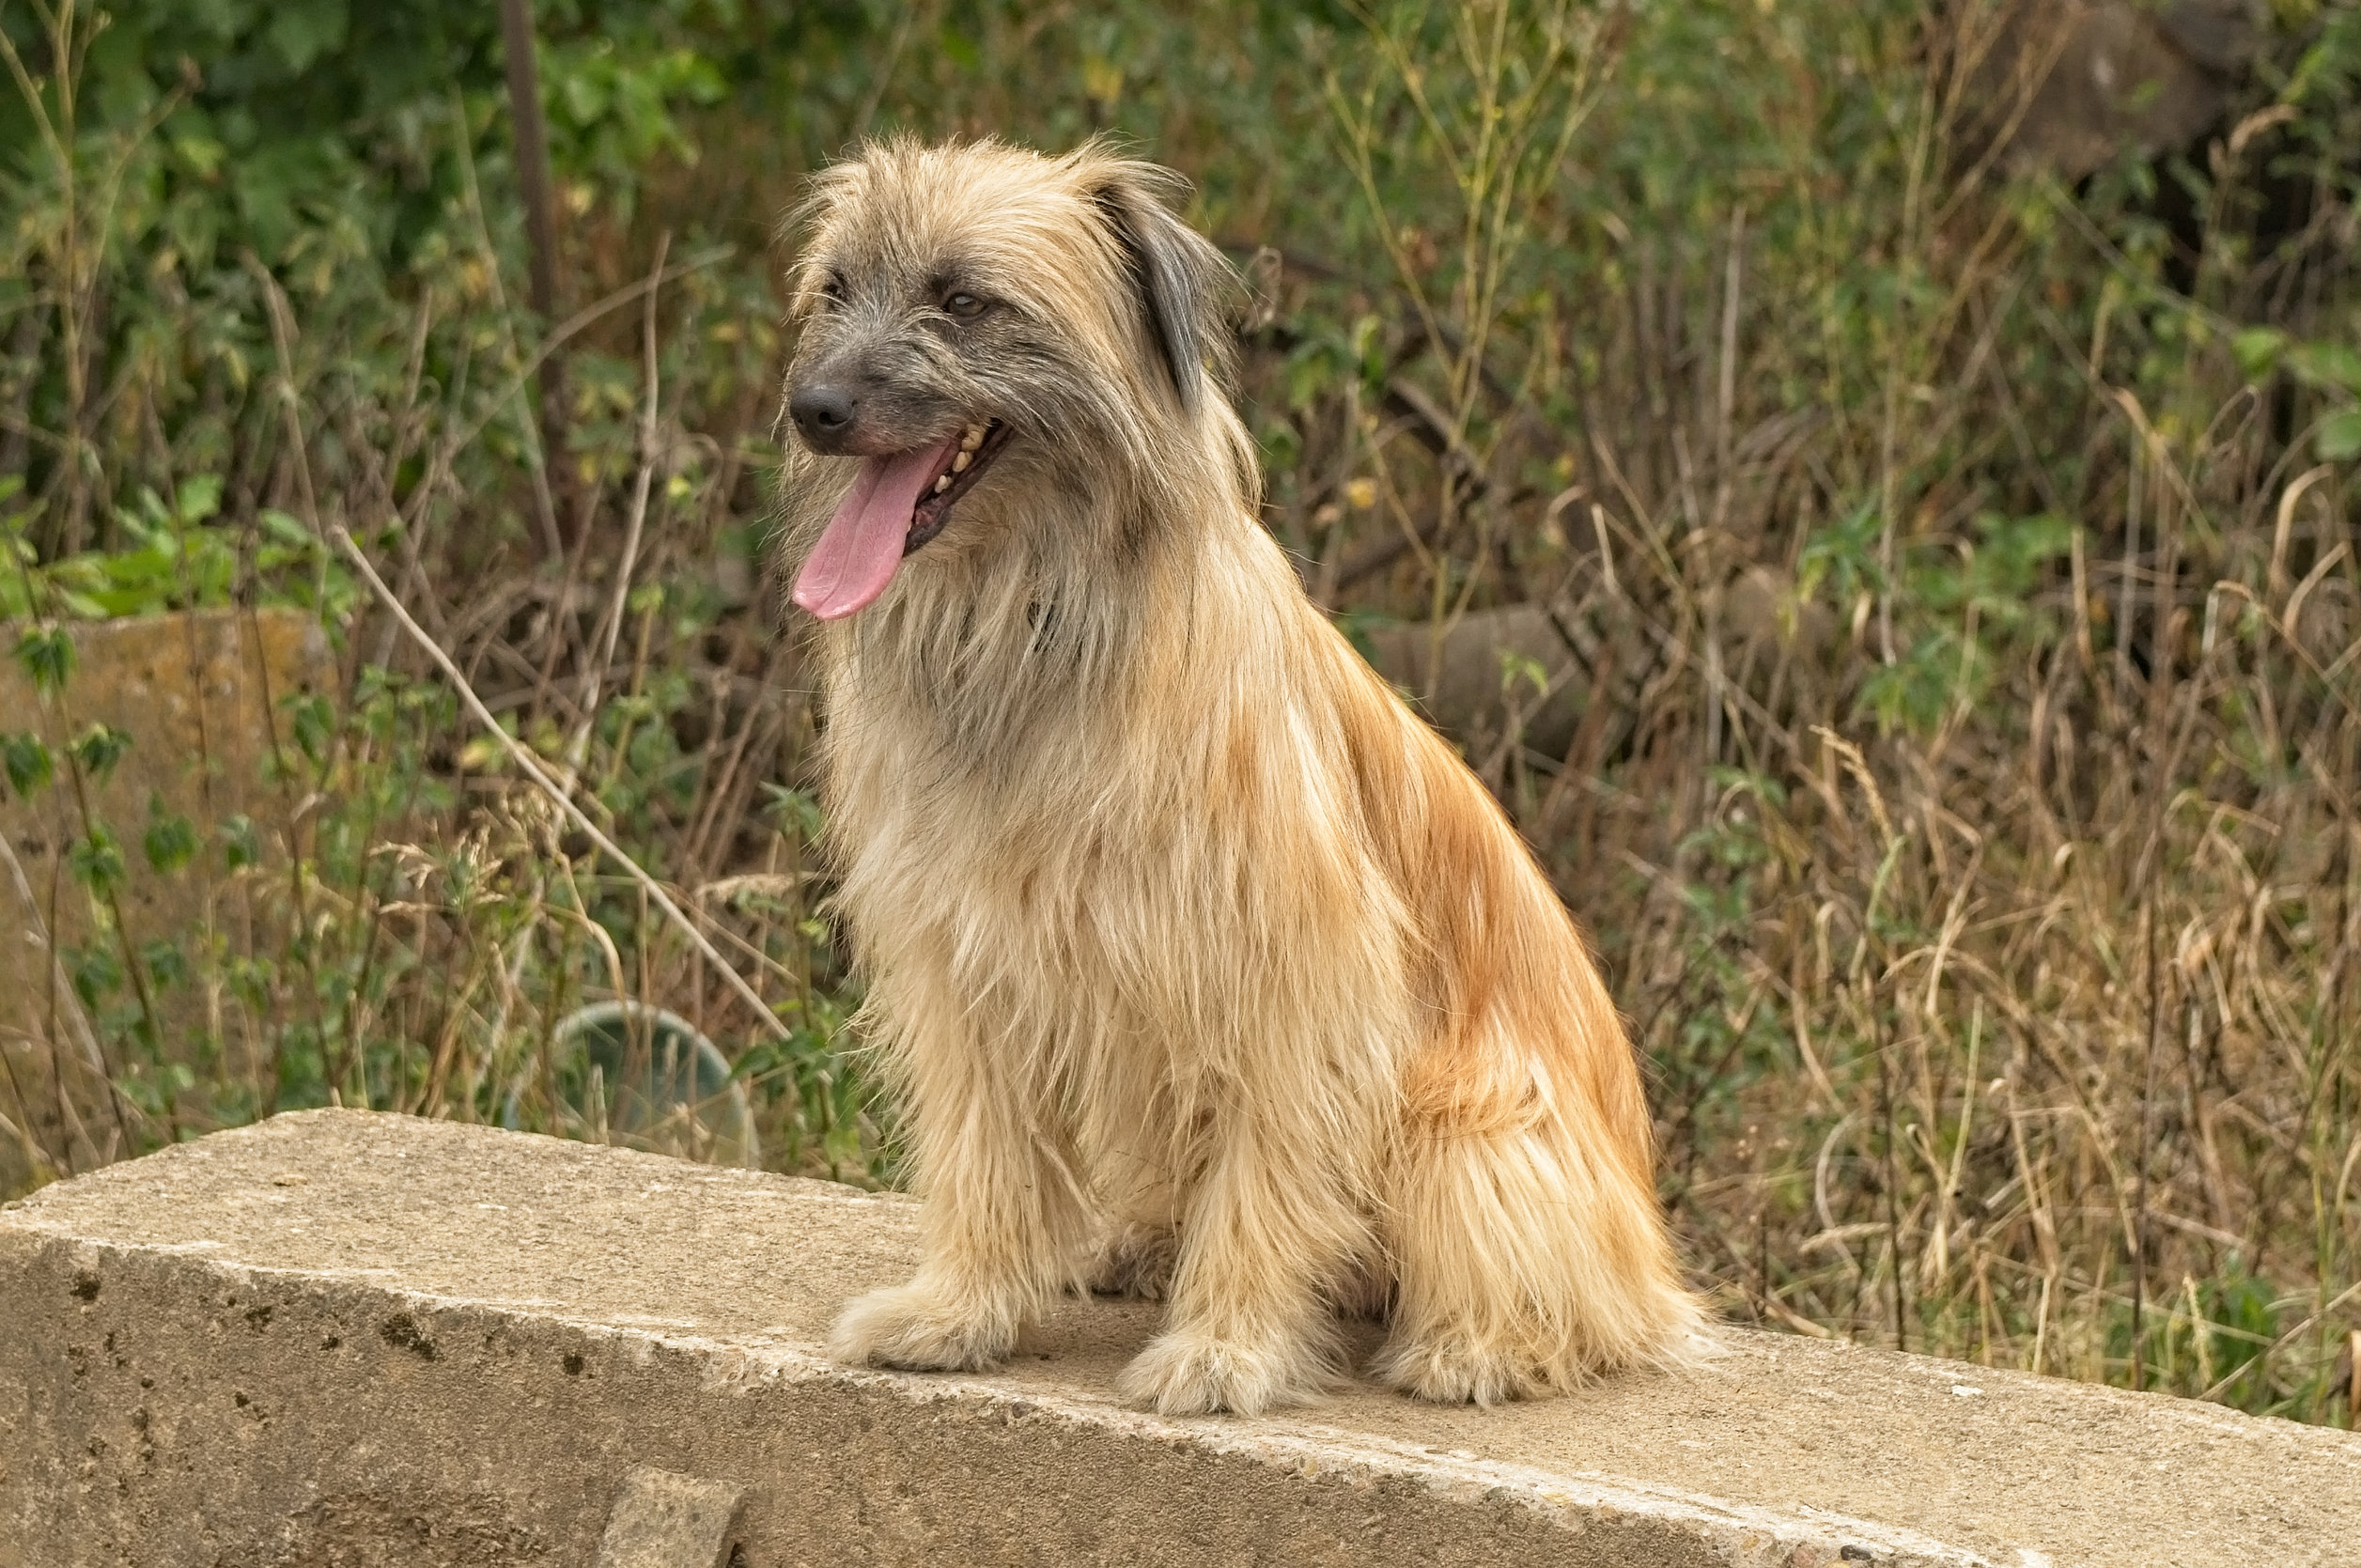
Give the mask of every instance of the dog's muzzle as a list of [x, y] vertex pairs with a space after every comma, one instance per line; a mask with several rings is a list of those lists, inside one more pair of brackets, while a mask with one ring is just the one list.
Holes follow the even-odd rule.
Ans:
[[[851, 485], [799, 575], [791, 597], [797, 604], [823, 619], [836, 619], [858, 612], [882, 594], [902, 559], [940, 534], [955, 503], [972, 488], [1011, 439], [1009, 426], [988, 419], [932, 445], [900, 453], [864, 457]], [[796, 406], [816, 388], [797, 393], [789, 410], [801, 429], [804, 418]], [[815, 420], [836, 411], [815, 399]]]

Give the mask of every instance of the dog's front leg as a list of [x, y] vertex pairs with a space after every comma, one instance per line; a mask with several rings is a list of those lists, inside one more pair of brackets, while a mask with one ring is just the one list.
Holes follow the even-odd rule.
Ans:
[[916, 1186], [924, 1197], [921, 1266], [911, 1281], [860, 1296], [847, 1307], [831, 1333], [828, 1350], [838, 1360], [917, 1370], [982, 1370], [1005, 1359], [1022, 1328], [1072, 1282], [1086, 1220], [1066, 1139], [1055, 1125], [1052, 1096], [1032, 1093], [1009, 1040], [981, 1038], [975, 1017], [952, 1005], [920, 1010], [930, 1029], [907, 1029], [901, 1036], [909, 1071], [908, 1122]]
[[1125, 1369], [1120, 1384], [1125, 1396], [1173, 1415], [1225, 1410], [1246, 1415], [1313, 1398], [1336, 1380], [1343, 1349], [1322, 1289], [1365, 1245], [1365, 1221], [1353, 1195], [1367, 1141], [1352, 1135], [1350, 1111], [1331, 1101], [1328, 1116], [1298, 1085], [1259, 1093], [1246, 1088], [1216, 1115], [1205, 1172], [1183, 1216], [1168, 1327]]

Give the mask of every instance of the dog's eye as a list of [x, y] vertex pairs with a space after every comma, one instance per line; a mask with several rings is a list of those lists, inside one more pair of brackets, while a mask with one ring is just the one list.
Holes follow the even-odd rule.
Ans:
[[973, 319], [984, 312], [986, 304], [981, 298], [963, 290], [951, 293], [944, 301], [944, 308], [947, 313], [959, 319]]
[[841, 273], [831, 272], [823, 282], [820, 291], [823, 298], [833, 303], [842, 303], [847, 298], [847, 286]]

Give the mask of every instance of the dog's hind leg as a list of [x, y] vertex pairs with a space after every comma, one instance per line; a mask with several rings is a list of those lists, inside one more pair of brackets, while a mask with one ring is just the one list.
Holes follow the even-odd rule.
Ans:
[[1388, 1242], [1399, 1281], [1390, 1334], [1371, 1370], [1381, 1382], [1429, 1401], [1484, 1405], [1567, 1389], [1618, 1365], [1680, 1361], [1698, 1319], [1693, 1300], [1680, 1288], [1654, 1218], [1653, 1196], [1623, 1162], [1577, 1138], [1555, 1110], [1542, 1110], [1509, 1125], [1458, 1131], [1432, 1126], [1406, 1128], [1388, 1215]]
[[1025, 1079], [1026, 1058], [1004, 1038], [979, 1038], [979, 1010], [953, 1005], [946, 986], [918, 999], [898, 986], [893, 1016], [902, 1021], [900, 1062], [908, 1077], [910, 1146], [916, 1184], [924, 1198], [921, 1267], [909, 1282], [865, 1295], [847, 1306], [830, 1334], [829, 1352], [839, 1360], [921, 1370], [982, 1370], [1006, 1358], [1022, 1327], [1071, 1285], [1087, 1219], [1070, 1141], [1059, 1126], [1043, 1125], [1055, 1100]]
[[1157, 1301], [1168, 1298], [1179, 1256], [1180, 1167], [1191, 1162], [1193, 1141], [1179, 1126], [1169, 1092], [1161, 1086], [1146, 1092], [1136, 1105], [1130, 1095], [1102, 1095], [1109, 1107], [1093, 1118], [1084, 1137], [1092, 1148], [1102, 1219], [1085, 1276], [1090, 1291], [1101, 1296]]
[[1090, 1291], [1100, 1296], [1155, 1301], [1167, 1299], [1178, 1261], [1178, 1234], [1175, 1225], [1133, 1219], [1111, 1222], [1096, 1248], [1087, 1275]]
[[1173, 1179], [1152, 1167], [1140, 1165], [1108, 1175], [1104, 1219], [1086, 1275], [1089, 1289], [1096, 1295], [1156, 1301], [1168, 1297], [1179, 1258], [1177, 1195]]

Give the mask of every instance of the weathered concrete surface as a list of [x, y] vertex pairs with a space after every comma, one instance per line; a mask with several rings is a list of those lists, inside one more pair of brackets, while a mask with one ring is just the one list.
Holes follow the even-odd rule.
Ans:
[[644, 1467], [627, 1476], [607, 1525], [595, 1568], [728, 1568], [746, 1487]]
[[863, 1564], [1763, 1564], [2349, 1565], [2360, 1560], [2361, 1438], [2188, 1404], [1808, 1341], [1735, 1332], [1720, 1363], [1694, 1376], [1626, 1376], [1577, 1397], [1504, 1410], [1433, 1409], [1362, 1387], [1283, 1420], [1161, 1420], [1111, 1399], [1113, 1373], [1154, 1329], [1153, 1309], [1079, 1300], [1062, 1309], [1002, 1374], [964, 1378], [846, 1371], [815, 1348], [839, 1301], [910, 1266], [915, 1204], [821, 1185], [529, 1137], [352, 1112], [305, 1112], [51, 1187], [0, 1214], [0, 1568], [566, 1565], [592, 1563], [627, 1478], [643, 1466], [745, 1489], [733, 1546], [745, 1568]]
[[[260, 815], [279, 800], [267, 770], [275, 727], [282, 749], [293, 753], [280, 702], [319, 691], [335, 677], [332, 655], [316, 615], [292, 609], [216, 610], [70, 625], [77, 665], [56, 706], [45, 709], [15, 660], [0, 660], [0, 730], [43, 734], [55, 753], [96, 722], [127, 733], [132, 743], [110, 776], [90, 785], [91, 810], [125, 846], [124, 914], [140, 940], [194, 927], [223, 892], [222, 855], [212, 843], [183, 877], [152, 875], [138, 849], [152, 799], [208, 833], [234, 814]], [[0, 791], [0, 827], [14, 847], [46, 920], [53, 869], [84, 827], [59, 758], [56, 786], [30, 803]], [[17, 997], [40, 995], [46, 958], [31, 944], [12, 939], [28, 922], [15, 888], [0, 877], [0, 926], [12, 939], [0, 942], [0, 986], [11, 1002], [0, 1011], [0, 1022], [19, 1025]], [[57, 911], [60, 942], [87, 942], [92, 929], [84, 893], [69, 880]], [[13, 645], [19, 627], [0, 626], [0, 646]]]
[[[96, 924], [90, 898], [66, 869], [72, 845], [87, 831], [62, 753], [74, 737], [101, 722], [130, 736], [132, 746], [107, 779], [89, 782], [89, 813], [111, 831], [124, 856], [121, 916], [134, 948], [163, 938], [187, 942], [217, 935], [238, 952], [269, 947], [279, 918], [272, 884], [228, 867], [216, 831], [232, 816], [285, 817], [303, 795], [300, 784], [283, 795], [268, 770], [275, 724], [281, 748], [300, 763], [276, 704], [326, 689], [336, 678], [333, 656], [316, 616], [294, 609], [220, 610], [70, 625], [77, 666], [56, 705], [45, 706], [17, 661], [0, 657], [0, 731], [39, 734], [58, 757], [54, 784], [27, 801], [0, 787], [0, 836], [11, 853], [0, 859], [0, 1057], [31, 1105], [54, 1106], [62, 1090], [48, 1075], [62, 1061], [70, 1124], [32, 1128], [52, 1158], [93, 1165], [114, 1152], [98, 1048], [75, 1021], [62, 974], [54, 982], [45, 931], [60, 952], [112, 940]], [[169, 874], [154, 871], [141, 850], [152, 804], [194, 825], [202, 846], [189, 865]], [[154, 997], [166, 1032], [194, 1035], [208, 1025], [207, 999], [189, 986], [161, 986]], [[22, 1188], [35, 1174], [29, 1152], [0, 1133], [0, 1195]], [[264, 834], [262, 877], [285, 862]], [[23, 628], [0, 624], [0, 649], [12, 647]]]

